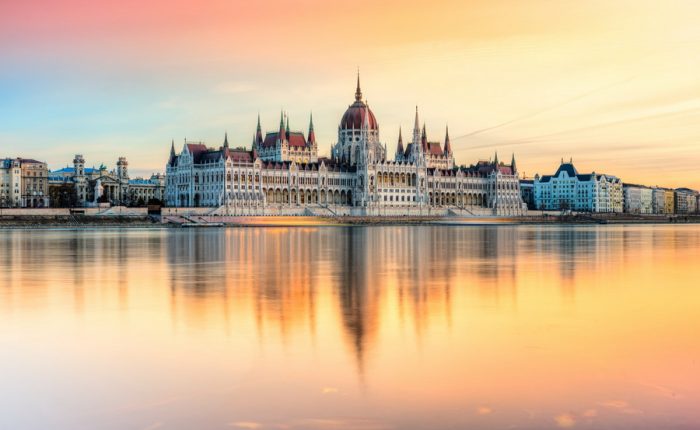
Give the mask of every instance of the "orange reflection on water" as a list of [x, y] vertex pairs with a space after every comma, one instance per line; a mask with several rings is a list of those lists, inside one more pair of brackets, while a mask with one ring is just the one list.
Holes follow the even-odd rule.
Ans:
[[[191, 230], [13, 231], [3, 233], [0, 255], [0, 341], [4, 350], [0, 363], [8, 376], [3, 382], [0, 427], [149, 428], [445, 428], [559, 427], [690, 428], [699, 425], [700, 373], [698, 369], [700, 321], [694, 266], [700, 255], [700, 228], [694, 226], [488, 227], [289, 227]], [[38, 406], [44, 414], [31, 413]]]

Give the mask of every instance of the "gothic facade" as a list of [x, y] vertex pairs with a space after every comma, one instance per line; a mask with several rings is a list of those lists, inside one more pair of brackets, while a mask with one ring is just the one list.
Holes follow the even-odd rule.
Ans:
[[331, 148], [331, 157], [319, 157], [312, 119], [307, 137], [300, 132], [290, 131], [288, 118], [283, 115], [278, 130], [263, 136], [259, 118], [252, 148], [230, 148], [227, 137], [219, 148], [210, 148], [200, 142], [185, 142], [180, 152], [172, 145], [166, 169], [166, 205], [173, 207], [213, 207], [217, 213], [236, 214], [282, 215], [303, 213], [321, 215], [345, 214], [366, 215], [444, 214], [450, 212], [457, 214], [520, 215], [524, 211], [515, 159], [509, 165], [498, 161], [498, 157], [469, 166], [456, 166], [447, 130], [444, 144], [428, 141], [424, 125], [420, 129], [417, 109], [412, 140], [405, 148], [400, 134], [394, 160], [388, 160], [386, 145], [381, 143], [378, 120], [363, 98], [358, 77], [354, 101], [345, 112], [338, 127], [338, 140]]

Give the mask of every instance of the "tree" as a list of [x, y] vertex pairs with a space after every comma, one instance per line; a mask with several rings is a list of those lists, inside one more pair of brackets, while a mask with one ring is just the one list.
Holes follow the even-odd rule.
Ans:
[[78, 202], [77, 192], [73, 184], [64, 183], [58, 186], [53, 186], [49, 188], [49, 194], [52, 206], [60, 208], [67, 208], [77, 206]]

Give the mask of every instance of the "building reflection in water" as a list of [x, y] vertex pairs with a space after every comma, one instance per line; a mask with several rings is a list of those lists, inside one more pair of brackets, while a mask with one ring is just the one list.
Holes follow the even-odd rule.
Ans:
[[[191, 230], [11, 231], [0, 234], [0, 341], [7, 345], [0, 360], [15, 385], [27, 388], [26, 379], [46, 380], [41, 366], [28, 367], [25, 362], [50, 354], [63, 379], [30, 393], [52, 406], [47, 416], [63, 416], [71, 406], [53, 400], [83, 384], [69, 427], [79, 429], [86, 410], [115, 410], [113, 418], [124, 413], [112, 399], [128, 404], [135, 395], [154, 420], [132, 427], [145, 428], [159, 420], [158, 411], [166, 408], [172, 416], [202, 410], [193, 427], [208, 428], [250, 416], [254, 426], [270, 416], [269, 402], [285, 406], [268, 427], [310, 428], [308, 418], [356, 417], [358, 410], [399, 428], [436, 428], [435, 422], [473, 428], [504, 428], [524, 421], [523, 409], [538, 411], [532, 428], [551, 426], [554, 418], [574, 410], [570, 418], [585, 425], [594, 412], [612, 426], [629, 422], [608, 420], [614, 405], [633, 404], [629, 411], [656, 409], [669, 416], [697, 417], [689, 406], [697, 398], [696, 371], [690, 364], [697, 355], [697, 302], [692, 268], [700, 256], [700, 230], [695, 226], [474, 226], [470, 227], [386, 226], [211, 229]], [[90, 385], [111, 386], [112, 402], [96, 399]], [[673, 400], [682, 406], [658, 406], [658, 393], [681, 392]], [[24, 399], [20, 389], [7, 399]], [[608, 398], [600, 394], [611, 392], [620, 398]], [[535, 385], [540, 396], [530, 396]]]
[[558, 286], [567, 300], [574, 298], [577, 271], [595, 272], [598, 265], [609, 265], [615, 257], [609, 254], [624, 251], [608, 244], [610, 233], [602, 229], [533, 228], [525, 230], [507, 227], [461, 228], [422, 226], [418, 227], [260, 228], [173, 232], [165, 238], [172, 316], [186, 327], [210, 328], [221, 323], [229, 334], [240, 319], [250, 316], [260, 337], [279, 335], [284, 343], [296, 335], [314, 337], [318, 326], [319, 300], [337, 302], [339, 319], [347, 346], [361, 372], [376, 340], [382, 321], [398, 316], [400, 326], [411, 329], [418, 342], [432, 323], [449, 327], [454, 312], [452, 300], [455, 288], [472, 299], [476, 306], [517, 308], [519, 272], [548, 271], [542, 264], [556, 266]]

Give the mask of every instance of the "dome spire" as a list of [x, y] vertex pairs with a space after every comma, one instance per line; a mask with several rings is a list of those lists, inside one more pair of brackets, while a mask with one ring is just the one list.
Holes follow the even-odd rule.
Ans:
[[358, 101], [358, 102], [362, 100], [362, 94], [360, 84], [360, 75], [359, 68], [358, 66], [357, 75], [357, 82], [355, 96], [355, 100]]

